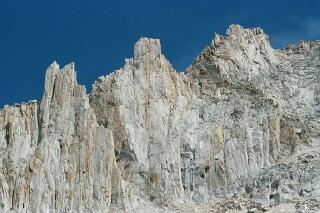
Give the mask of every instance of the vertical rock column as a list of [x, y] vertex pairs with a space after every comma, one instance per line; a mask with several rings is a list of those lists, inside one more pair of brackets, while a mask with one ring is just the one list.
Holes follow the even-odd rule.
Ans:
[[0, 111], [0, 187], [0, 212], [7, 212], [12, 209], [23, 211], [27, 209], [30, 204], [30, 197], [28, 189], [29, 179], [28, 173], [29, 169], [29, 163], [32, 159], [37, 146], [38, 136], [37, 103], [34, 101], [28, 103], [14, 106], [5, 106], [5, 108]]
[[134, 46], [134, 59], [127, 59], [123, 68], [108, 76], [102, 77], [95, 82], [90, 99], [90, 104], [94, 108], [98, 118], [98, 122], [113, 129], [115, 137], [115, 142], [116, 156], [120, 167], [123, 172], [124, 179], [128, 182], [135, 194], [143, 196], [148, 195], [147, 199], [156, 200], [160, 202], [175, 200], [180, 200], [183, 196], [183, 191], [181, 180], [179, 144], [174, 144], [172, 140], [173, 120], [176, 119], [175, 111], [177, 106], [177, 98], [178, 94], [177, 81], [181, 82], [181, 80], [173, 69], [170, 64], [161, 53], [160, 40], [154, 39], [141, 38]]

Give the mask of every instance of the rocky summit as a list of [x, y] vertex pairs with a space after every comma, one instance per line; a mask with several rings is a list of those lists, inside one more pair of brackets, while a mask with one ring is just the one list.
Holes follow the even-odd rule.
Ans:
[[279, 50], [271, 48], [268, 36], [259, 28], [245, 29], [238, 25], [231, 25], [224, 36], [216, 34], [213, 40], [184, 72], [177, 72], [161, 52], [159, 39], [141, 38], [134, 46], [134, 57], [125, 60], [124, 67], [108, 75], [99, 77], [94, 83], [92, 91], [88, 94], [84, 86], [78, 85], [74, 63], [69, 64], [61, 69], [55, 61], [46, 71], [43, 97], [40, 102], [35, 101], [3, 107], [0, 111], [0, 212], [320, 212], [320, 41], [302, 42]]

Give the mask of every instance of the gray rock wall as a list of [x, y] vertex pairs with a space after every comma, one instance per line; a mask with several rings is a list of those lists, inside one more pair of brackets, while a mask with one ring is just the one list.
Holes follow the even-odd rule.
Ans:
[[77, 83], [74, 63], [61, 68], [54, 62], [46, 72], [44, 93], [40, 105], [33, 101], [19, 105], [7, 106], [0, 111], [0, 212], [91, 212], [122, 211], [175, 208], [185, 204], [203, 205], [234, 193], [247, 193], [245, 189], [233, 186], [242, 178], [252, 180], [268, 168], [297, 153], [301, 146], [318, 143], [320, 126], [319, 42], [300, 43], [282, 50], [273, 50], [267, 36], [260, 28], [244, 29], [238, 25], [231, 25], [227, 31], [226, 36], [216, 35], [213, 41], [183, 73], [176, 72], [161, 52], [160, 41], [156, 39], [142, 38], [134, 45], [134, 57], [125, 61], [124, 67], [95, 81], [91, 93], [87, 94], [85, 88]]

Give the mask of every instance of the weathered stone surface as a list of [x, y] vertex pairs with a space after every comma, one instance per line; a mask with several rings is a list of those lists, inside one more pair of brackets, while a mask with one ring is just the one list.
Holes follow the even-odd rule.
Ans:
[[6, 106], [4, 109], [0, 110], [0, 169], [1, 167], [0, 176], [0, 211], [6, 212], [13, 207], [22, 211], [23, 207], [23, 200], [29, 202], [27, 198], [25, 198], [28, 192], [26, 185], [28, 182], [28, 171], [30, 167], [29, 163], [33, 160], [33, 156], [37, 146], [38, 140], [37, 103], [29, 103], [13, 106]]
[[[16, 210], [20, 212], [30, 211], [35, 212], [49, 212], [55, 209], [62, 212], [67, 211], [105, 211], [114, 204], [121, 208], [127, 208], [124, 193], [124, 188], [115, 159], [112, 131], [98, 125], [94, 112], [89, 106], [89, 99], [84, 87], [77, 85], [73, 63], [60, 70], [58, 65], [54, 63], [48, 68], [46, 76], [45, 92], [38, 111], [35, 103], [24, 104], [20, 106], [4, 108], [1, 112], [1, 160], [1, 207], [3, 211]], [[39, 113], [39, 119], [36, 118]]]
[[177, 73], [161, 52], [161, 45], [158, 39], [141, 38], [134, 46], [134, 57], [125, 61], [124, 67], [95, 81], [91, 93], [87, 94], [85, 88], [77, 83], [74, 64], [70, 64], [61, 69], [55, 62], [47, 69], [44, 92], [40, 105], [33, 101], [19, 105], [7, 106], [0, 111], [0, 212], [90, 212], [123, 211], [210, 211], [224, 212], [233, 211], [246, 212], [277, 211], [282, 208], [288, 211], [316, 211], [320, 209], [317, 203], [319, 199], [320, 121], [320, 41], [304, 42], [276, 51], [270, 45], [268, 37], [261, 28], [245, 29], [238, 25], [231, 25], [224, 36], [216, 35], [213, 41], [183, 73]]

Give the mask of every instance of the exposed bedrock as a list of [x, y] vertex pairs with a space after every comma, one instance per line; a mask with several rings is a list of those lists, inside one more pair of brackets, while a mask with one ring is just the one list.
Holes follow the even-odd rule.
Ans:
[[[259, 28], [245, 29], [238, 25], [231, 25], [224, 36], [216, 35], [210, 45], [206, 47], [184, 73], [176, 72], [170, 63], [161, 52], [159, 39], [142, 38], [135, 44], [133, 58], [125, 60], [124, 67], [108, 75], [99, 77], [94, 83], [91, 93], [87, 94], [85, 88], [77, 83], [74, 63], [69, 64], [62, 68], [55, 62], [47, 69], [43, 96], [39, 105], [34, 101], [4, 107], [0, 112], [0, 212], [92, 212], [179, 209], [182, 204], [201, 206], [235, 194], [251, 194], [246, 189], [251, 182], [286, 160], [293, 159], [311, 146], [317, 147], [320, 137], [320, 41], [301, 42], [281, 50], [275, 50], [270, 45], [268, 36]], [[258, 200], [259, 195], [254, 193], [249, 199]], [[267, 206], [279, 205], [266, 199]], [[285, 167], [280, 173], [287, 179]], [[269, 189], [268, 193], [273, 194], [270, 180]], [[312, 173], [313, 179], [320, 175]], [[314, 153], [313, 158], [320, 156]], [[316, 148], [310, 151], [320, 151]]]

